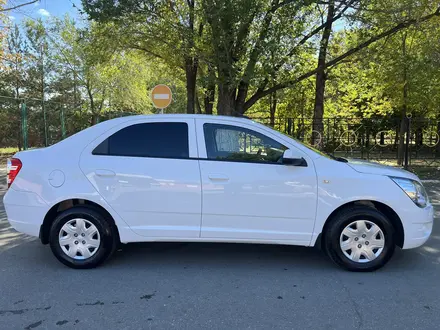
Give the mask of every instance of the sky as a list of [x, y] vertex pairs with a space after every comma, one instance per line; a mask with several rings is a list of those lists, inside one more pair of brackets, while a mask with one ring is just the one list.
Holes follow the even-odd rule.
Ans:
[[[52, 16], [62, 17], [67, 13], [73, 18], [79, 19], [78, 8], [81, 8], [81, 0], [40, 0], [36, 3], [22, 7], [13, 11], [9, 12], [9, 16], [11, 23], [18, 23], [22, 20], [29, 17], [35, 19], [39, 18], [46, 19]], [[30, 0], [7, 0], [7, 7], [11, 7], [15, 5], [28, 2]], [[344, 28], [346, 23], [343, 19], [334, 24], [334, 29], [338, 31]]]
[[[36, 3], [26, 6], [20, 8], [7, 13], [11, 21], [19, 23], [22, 20], [26, 18], [31, 18], [35, 19], [39, 18], [46, 19], [52, 16], [63, 16], [67, 13], [71, 16], [75, 18], [79, 16], [78, 12], [78, 8], [81, 8], [81, 0], [41, 0]], [[28, 2], [30, 0], [8, 0], [6, 7], [11, 7], [19, 4]], [[73, 7], [76, 6], [77, 8]]]

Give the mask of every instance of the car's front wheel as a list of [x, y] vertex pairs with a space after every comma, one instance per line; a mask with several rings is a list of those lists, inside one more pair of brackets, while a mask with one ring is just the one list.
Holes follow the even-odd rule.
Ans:
[[351, 271], [373, 271], [382, 267], [389, 261], [393, 254], [395, 248], [394, 231], [393, 225], [385, 215], [373, 208], [366, 206], [354, 206], [342, 210], [335, 215], [331, 220], [324, 233], [324, 246], [327, 253], [334, 262], [340, 266]]
[[69, 267], [78, 269], [93, 268], [105, 261], [114, 251], [117, 243], [115, 230], [111, 224], [99, 210], [92, 207], [84, 206], [77, 206], [60, 213], [53, 222], [50, 231], [50, 245], [53, 253], [58, 260]]

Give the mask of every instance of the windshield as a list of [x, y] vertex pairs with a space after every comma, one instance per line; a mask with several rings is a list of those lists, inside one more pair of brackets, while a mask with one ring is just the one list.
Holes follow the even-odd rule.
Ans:
[[337, 158], [330, 154], [315, 148], [312, 146], [292, 136], [282, 132], [278, 131], [280, 133], [289, 138], [294, 140], [298, 143], [310, 150], [324, 157], [335, 160]]
[[329, 153], [318, 149], [296, 138], [282, 132], [279, 132], [282, 134], [294, 140], [306, 148], [326, 158], [338, 161], [344, 162], [348, 162], [347, 159], [341, 157], [337, 157]]
[[299, 143], [310, 150], [311, 150], [317, 153], [322, 156], [323, 156], [327, 158], [334, 159], [336, 158], [334, 156], [330, 154], [315, 148], [312, 146], [303, 142], [296, 138], [292, 137], [290, 137], [294, 140], [298, 143]]

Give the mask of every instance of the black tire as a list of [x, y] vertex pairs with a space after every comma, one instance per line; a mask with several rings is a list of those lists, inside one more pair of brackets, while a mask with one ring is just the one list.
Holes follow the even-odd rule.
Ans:
[[[114, 252], [118, 244], [116, 228], [111, 223], [98, 209], [91, 206], [83, 205], [85, 206], [76, 206], [60, 213], [53, 222], [50, 229], [49, 241], [52, 252], [60, 262], [69, 267], [77, 269], [86, 269], [95, 268], [109, 258]], [[101, 240], [97, 251], [90, 258], [83, 260], [77, 260], [64, 253], [59, 243], [58, 234], [65, 223], [74, 218], [82, 218], [91, 222], [98, 230]]]
[[[330, 221], [323, 234], [324, 248], [331, 260], [341, 267], [350, 271], [361, 272], [367, 272], [376, 270], [382, 267], [389, 261], [393, 254], [395, 249], [394, 228], [389, 219], [383, 214], [374, 208], [366, 206], [353, 206], [344, 209], [337, 213]], [[382, 251], [378, 257], [371, 261], [363, 263], [353, 261], [344, 254], [340, 246], [340, 236], [345, 227], [357, 220], [367, 220], [372, 222], [381, 228], [385, 239], [385, 243]]]

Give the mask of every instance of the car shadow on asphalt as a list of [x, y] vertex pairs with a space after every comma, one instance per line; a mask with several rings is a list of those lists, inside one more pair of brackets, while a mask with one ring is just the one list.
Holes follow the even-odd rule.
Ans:
[[[294, 268], [305, 272], [319, 270], [337, 271], [341, 269], [332, 263], [323, 251], [317, 248], [311, 248], [294, 246], [249, 244], [217, 243], [138, 243], [124, 245], [104, 267], [124, 267], [137, 268], [152, 267], [175, 268], [182, 265], [184, 269], [191, 267], [207, 268], [216, 269], [244, 267], [250, 268], [255, 267], [259, 268], [290, 269]], [[398, 247], [393, 258], [380, 272], [412, 270], [416, 267], [420, 269], [432, 267], [432, 263], [439, 264], [440, 252], [428, 245], [423, 248], [411, 250], [402, 250]]]
[[319, 249], [294, 246], [255, 244], [213, 243], [137, 243], [124, 245], [121, 249], [117, 251], [109, 264], [113, 267], [123, 265], [129, 263], [132, 267], [139, 263], [141, 265], [147, 263], [150, 265], [161, 266], [184, 264], [191, 266], [216, 267], [217, 264], [221, 267], [236, 267], [240, 265], [260, 265], [264, 263], [268, 266], [275, 266], [292, 265], [297, 264], [298, 267], [310, 268], [323, 267], [332, 267], [332, 264], [326, 260], [326, 256]]
[[22, 244], [28, 242], [35, 240], [35, 238], [26, 235], [18, 232], [11, 228], [9, 224], [6, 220], [6, 214], [4, 210], [0, 212], [0, 253], [14, 247]]

